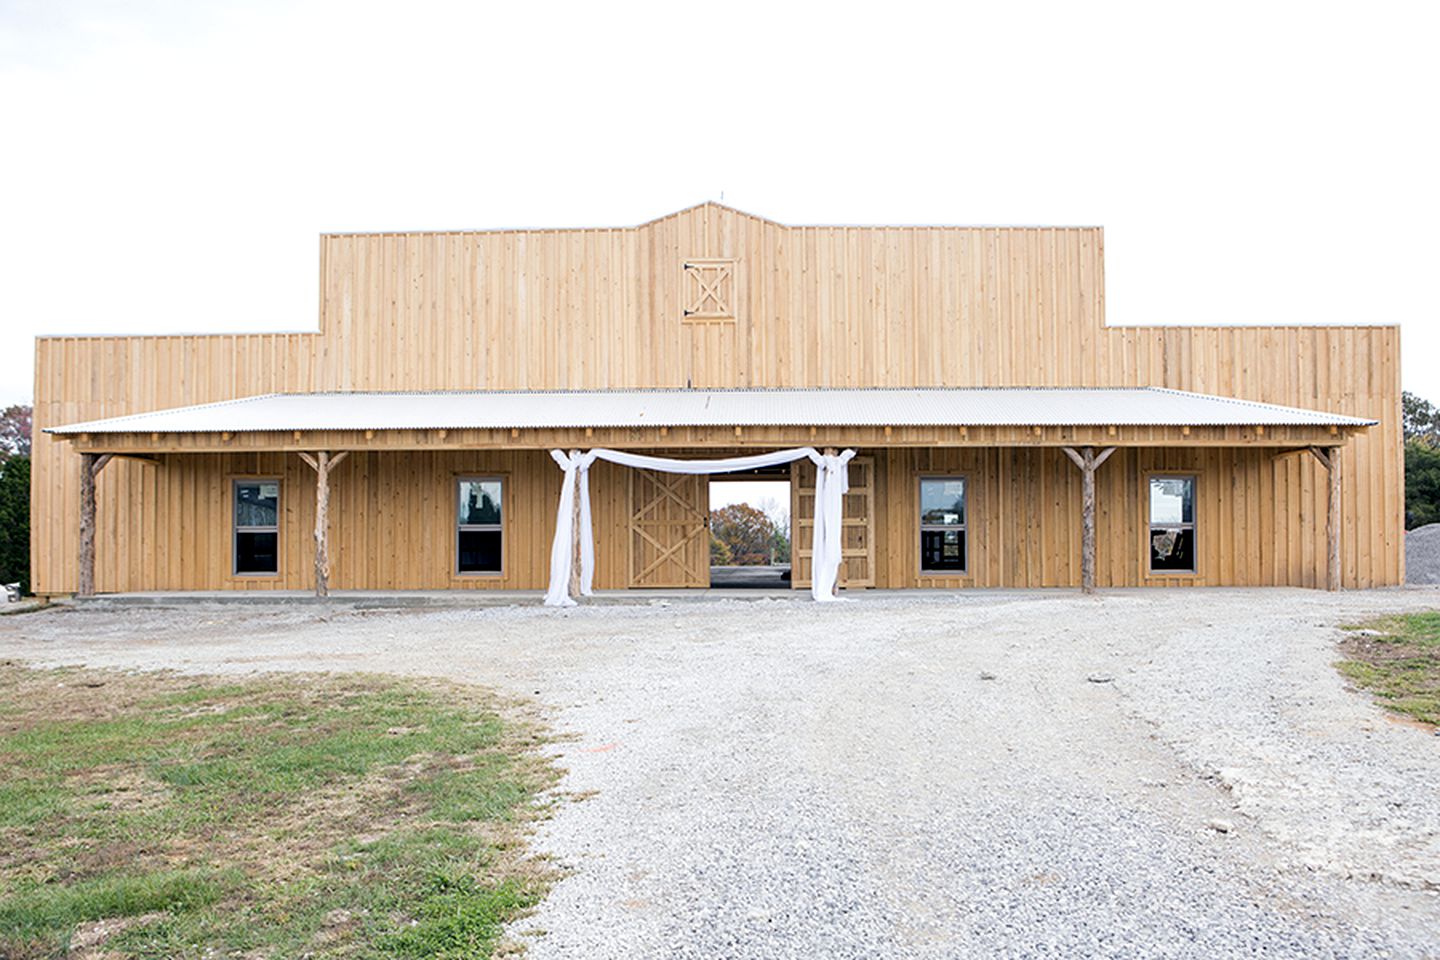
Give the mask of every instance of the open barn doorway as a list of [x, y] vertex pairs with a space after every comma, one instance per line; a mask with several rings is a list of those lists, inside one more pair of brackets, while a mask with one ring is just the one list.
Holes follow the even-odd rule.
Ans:
[[787, 589], [791, 587], [790, 469], [786, 466], [712, 476], [709, 485], [709, 509], [710, 586], [716, 588]]

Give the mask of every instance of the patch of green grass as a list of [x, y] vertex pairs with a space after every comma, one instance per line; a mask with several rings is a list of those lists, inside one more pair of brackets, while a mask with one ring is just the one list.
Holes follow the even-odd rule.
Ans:
[[489, 954], [497, 941], [501, 927], [506, 919], [533, 905], [536, 895], [511, 881], [489, 889], [481, 889], [470, 876], [437, 874], [431, 878], [428, 891], [419, 903], [414, 924], [381, 938], [376, 946], [382, 956], [419, 960], [460, 960]]
[[0, 719], [0, 957], [60, 957], [78, 923], [158, 912], [163, 915], [117, 931], [102, 947], [119, 957], [171, 957], [260, 951], [267, 957], [490, 957], [504, 923], [542, 897], [549, 873], [524, 857], [523, 831], [537, 792], [553, 782], [555, 772], [532, 752], [538, 735], [527, 723], [504, 720], [496, 705], [473, 691], [425, 687], [382, 679], [317, 677], [218, 684], [170, 677], [0, 669], [0, 701], [24, 706]]
[[1369, 692], [1388, 710], [1427, 724], [1440, 724], [1440, 611], [1384, 617], [1372, 622], [1345, 627], [1350, 633], [1341, 644], [1347, 658], [1336, 664], [1337, 669], [1354, 685]]
[[1424, 648], [1440, 649], [1440, 610], [1419, 613], [1390, 615], [1369, 622], [1347, 625], [1343, 629], [1353, 632], [1364, 631], [1374, 631], [1380, 635], [1372, 639], [1380, 643], [1406, 643], [1415, 644]]
[[143, 701], [139, 704], [146, 708], [189, 705], [210, 702], [220, 702], [229, 698], [244, 697], [249, 691], [242, 684], [232, 684], [217, 686], [210, 686], [203, 684], [196, 684], [177, 690], [163, 693]]
[[29, 885], [0, 902], [0, 956], [48, 956], [57, 945], [61, 950], [68, 946], [68, 932], [83, 921], [128, 917], [159, 911], [185, 912], [213, 904], [236, 879], [235, 875], [223, 877], [209, 870], [165, 870], [142, 874], [108, 874], [66, 884]]
[[502, 755], [490, 755], [477, 759], [469, 769], [441, 771], [413, 783], [410, 790], [426, 799], [430, 807], [438, 817], [453, 822], [484, 820], [508, 820], [528, 793], [526, 784], [511, 772], [509, 760]]
[[29, 825], [61, 814], [68, 808], [68, 797], [64, 790], [49, 779], [15, 779], [0, 783], [0, 828]]

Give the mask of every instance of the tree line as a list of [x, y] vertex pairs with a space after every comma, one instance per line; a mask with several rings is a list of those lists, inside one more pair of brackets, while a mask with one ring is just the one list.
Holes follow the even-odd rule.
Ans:
[[28, 594], [30, 587], [30, 476], [31, 434], [33, 411], [29, 405], [13, 405], [0, 412], [0, 584], [19, 583], [23, 592]]
[[1428, 401], [1414, 394], [1405, 391], [1402, 395], [1402, 428], [1405, 441], [1405, 527], [1409, 529], [1440, 522], [1440, 409]]
[[712, 510], [710, 516], [711, 563], [720, 566], [738, 565], [743, 566], [784, 564], [790, 562], [790, 541], [788, 528], [778, 523], [766, 513], [748, 504], [741, 503]]

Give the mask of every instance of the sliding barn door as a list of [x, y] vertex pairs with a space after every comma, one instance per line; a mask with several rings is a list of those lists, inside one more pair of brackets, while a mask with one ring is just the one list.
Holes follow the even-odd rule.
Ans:
[[673, 474], [630, 469], [630, 587], [709, 587], [708, 476]]
[[[842, 587], [875, 587], [874, 529], [874, 457], [855, 457], [849, 463], [849, 490], [844, 497], [842, 551], [843, 561], [839, 572], [838, 585]], [[807, 459], [794, 462], [791, 471], [792, 518], [792, 587], [807, 588], [811, 586], [816, 467]]]

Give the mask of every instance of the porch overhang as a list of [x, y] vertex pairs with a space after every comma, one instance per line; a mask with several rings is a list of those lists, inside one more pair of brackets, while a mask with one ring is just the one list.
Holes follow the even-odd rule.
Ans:
[[1299, 448], [1340, 445], [1378, 420], [1163, 388], [1076, 388], [1002, 388], [509, 391], [272, 394], [45, 428], [85, 452], [131, 455], [211, 452], [394, 449], [544, 449], [558, 447], [734, 448], [829, 444], [877, 446], [1191, 446], [1255, 446]]
[[[328, 509], [331, 469], [356, 450], [573, 449], [566, 462], [578, 462], [577, 448], [648, 448], [1038, 446], [1061, 447], [1083, 476], [1082, 589], [1095, 590], [1095, 472], [1120, 446], [1246, 446], [1280, 448], [1275, 455], [1308, 450], [1329, 472], [1328, 581], [1332, 590], [1340, 586], [1340, 449], [1352, 434], [1378, 424], [1372, 419], [1152, 387], [1148, 388], [997, 388], [575, 391], [571, 392], [351, 393], [274, 394], [49, 427], [46, 432], [71, 442], [81, 455], [79, 596], [94, 593], [96, 476], [114, 456], [157, 460], [172, 453], [295, 451], [316, 475], [315, 590], [320, 597], [329, 592]], [[552, 556], [566, 556], [559, 522]], [[579, 468], [565, 467], [576, 491], [582, 486]], [[575, 523], [572, 550], [580, 557], [582, 539]]]

